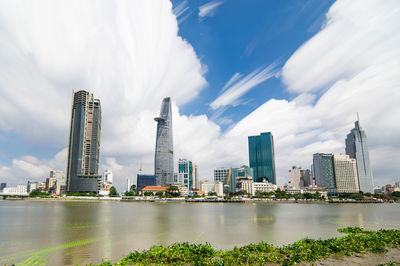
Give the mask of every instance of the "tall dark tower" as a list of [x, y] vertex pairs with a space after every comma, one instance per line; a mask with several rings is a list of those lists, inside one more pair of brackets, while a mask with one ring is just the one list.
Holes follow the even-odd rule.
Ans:
[[101, 120], [101, 113], [100, 100], [93, 98], [93, 94], [81, 89], [80, 91], [74, 92], [73, 99], [71, 118], [68, 152], [67, 172], [67, 192], [98, 192], [98, 174], [99, 152], [100, 142]]
[[171, 104], [169, 96], [163, 99], [161, 107], [160, 116], [153, 119], [157, 122], [156, 149], [155, 147], [155, 181], [157, 186], [164, 186], [168, 184], [173, 183], [174, 172], [173, 159], [173, 143], [172, 120]]
[[365, 193], [374, 193], [373, 175], [369, 157], [369, 153], [368, 149], [367, 138], [365, 132], [360, 126], [359, 117], [355, 124], [355, 128], [347, 135], [346, 142], [346, 154], [352, 158], [356, 159], [357, 170], [358, 174], [359, 189]]

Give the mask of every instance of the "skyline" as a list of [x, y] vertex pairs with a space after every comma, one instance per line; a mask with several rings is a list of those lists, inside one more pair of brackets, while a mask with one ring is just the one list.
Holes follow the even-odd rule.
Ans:
[[[399, 49], [394, 44], [399, 35], [395, 30], [400, 25], [395, 12], [388, 16], [379, 16], [380, 12], [398, 11], [398, 3], [388, 1], [376, 7], [373, 2], [353, 1], [339, 1], [332, 5], [304, 1], [292, 7], [292, 12], [299, 11], [298, 21], [304, 22], [311, 9], [316, 7], [313, 31], [297, 31], [297, 26], [287, 24], [287, 40], [278, 39], [283, 33], [277, 29], [276, 35], [267, 22], [252, 30], [258, 38], [244, 34], [242, 29], [237, 29], [238, 37], [245, 45], [234, 43], [221, 52], [220, 46], [234, 34], [227, 25], [234, 19], [231, 15], [241, 8], [246, 15], [265, 6], [259, 2], [248, 5], [226, 1], [211, 9], [207, 1], [201, 2], [203, 8], [183, 19], [194, 7], [192, 2], [186, 2], [188, 9], [182, 14], [175, 8], [183, 2], [174, 1], [174, 8], [167, 1], [111, 4], [119, 15], [104, 13], [106, 8], [100, 0], [97, 7], [99, 17], [84, 15], [92, 13], [89, 6], [80, 5], [81, 15], [73, 16], [74, 4], [66, 4], [63, 11], [51, 2], [44, 13], [31, 5], [31, 13], [25, 13], [10, 1], [0, 13], [4, 28], [17, 27], [17, 31], [1, 31], [0, 35], [5, 41], [0, 50], [0, 56], [4, 73], [0, 80], [1, 105], [0, 126], [0, 181], [15, 184], [41, 179], [51, 169], [64, 170], [67, 152], [70, 91], [85, 88], [94, 88], [91, 92], [102, 101], [103, 121], [100, 169], [113, 169], [118, 186], [123, 186], [126, 178], [135, 176], [141, 160], [145, 173], [153, 173], [155, 126], [152, 118], [156, 116], [160, 101], [166, 96], [172, 96], [176, 166], [178, 157], [191, 159], [198, 164], [201, 179], [211, 179], [215, 167], [237, 167], [248, 162], [247, 136], [270, 131], [275, 135], [277, 183], [282, 185], [287, 179], [287, 171], [291, 165], [300, 165], [307, 168], [312, 164], [312, 153], [344, 153], [345, 138], [359, 111], [368, 137], [371, 160], [375, 184], [382, 185], [398, 181], [400, 170], [400, 143], [398, 139], [400, 128], [395, 122], [399, 115], [400, 85]], [[283, 52], [269, 53], [267, 48], [289, 42], [292, 35], [297, 37], [296, 45]], [[350, 42], [349, 37], [339, 42], [332, 40], [339, 30], [346, 36], [357, 36]], [[83, 25], [80, 29], [65, 27], [63, 22], [75, 20]], [[108, 36], [110, 30], [118, 42], [124, 45], [117, 51], [111, 48], [115, 45]], [[250, 16], [242, 16], [243, 25], [256, 25]], [[354, 13], [360, 7], [364, 8], [368, 18]], [[20, 24], [15, 20], [19, 16], [33, 23]], [[132, 22], [146, 25], [146, 29], [134, 28]], [[268, 54], [261, 62], [254, 59], [261, 53]], [[107, 27], [95, 28], [99, 18]], [[366, 23], [371, 17], [375, 18], [376, 25]], [[285, 7], [276, 6], [276, 13], [283, 12]], [[136, 9], [141, 9], [148, 17], [140, 16]], [[226, 34], [216, 37], [221, 30], [227, 30]], [[132, 45], [141, 52], [136, 55]], [[161, 14], [154, 23], [155, 14]], [[216, 48], [210, 50], [210, 41]], [[229, 65], [226, 72], [220, 70]], [[242, 53], [237, 52], [241, 45]]]

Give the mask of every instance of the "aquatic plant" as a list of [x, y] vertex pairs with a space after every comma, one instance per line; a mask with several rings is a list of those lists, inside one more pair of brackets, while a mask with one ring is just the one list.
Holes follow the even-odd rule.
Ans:
[[258, 244], [252, 244], [223, 251], [214, 249], [209, 243], [199, 244], [181, 243], [168, 246], [154, 246], [147, 250], [133, 252], [119, 261], [114, 263], [109, 261], [101, 263], [101, 265], [129, 265], [133, 264], [138, 265], [158, 264], [203, 265], [264, 265], [267, 263], [278, 263], [284, 265], [291, 265], [305, 261], [313, 261], [335, 255], [344, 255], [349, 256], [355, 253], [364, 253], [369, 252], [378, 253], [385, 252], [387, 247], [391, 247], [398, 248], [400, 244], [400, 230], [389, 230], [369, 231], [355, 227], [350, 227], [337, 230], [347, 235], [324, 240], [320, 239], [317, 240], [306, 238], [289, 245], [281, 247], [262, 242]]

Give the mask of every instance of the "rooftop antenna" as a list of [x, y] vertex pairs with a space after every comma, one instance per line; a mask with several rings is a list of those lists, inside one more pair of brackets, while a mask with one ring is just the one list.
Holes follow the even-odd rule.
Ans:
[[142, 174], [142, 162], [141, 160], [140, 165], [139, 174]]
[[359, 123], [359, 113], [357, 111], [357, 120]]

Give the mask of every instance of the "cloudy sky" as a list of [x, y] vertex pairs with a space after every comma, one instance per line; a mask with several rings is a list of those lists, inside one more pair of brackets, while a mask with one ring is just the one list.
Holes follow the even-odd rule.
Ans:
[[153, 173], [156, 124], [153, 119], [158, 114], [163, 96], [170, 96], [173, 100], [173, 122], [175, 158], [188, 158], [198, 163], [201, 179], [211, 179], [214, 167], [238, 167], [248, 163], [247, 136], [269, 131], [274, 135], [278, 184], [282, 185], [288, 181], [288, 169], [294, 165], [310, 168], [313, 152], [344, 153], [345, 136], [353, 127], [359, 111], [361, 124], [367, 133], [375, 184], [382, 185], [400, 180], [400, 2], [396, 0], [377, 1], [367, 0], [300, 0], [282, 1], [244, 0], [208, 1], [168, 0], [119, 1], [3, 0], [0, 4], [0, 181], [10, 185], [23, 184], [28, 180], [43, 180], [51, 169], [65, 170], [72, 95], [73, 90], [88, 89], [102, 102], [101, 170], [113, 169], [118, 189], [125, 186], [126, 178], [135, 176], [142, 161], [144, 173]]

